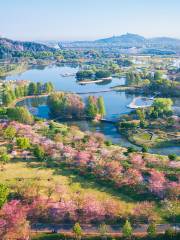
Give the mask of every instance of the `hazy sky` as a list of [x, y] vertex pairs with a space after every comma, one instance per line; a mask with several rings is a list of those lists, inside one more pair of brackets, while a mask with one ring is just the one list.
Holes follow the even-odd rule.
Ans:
[[127, 32], [140, 34], [147, 37], [158, 36], [168, 36], [180, 38], [180, 0], [0, 0], [0, 35], [13, 39], [28, 40], [82, 40], [93, 39], [115, 35], [120, 35]]

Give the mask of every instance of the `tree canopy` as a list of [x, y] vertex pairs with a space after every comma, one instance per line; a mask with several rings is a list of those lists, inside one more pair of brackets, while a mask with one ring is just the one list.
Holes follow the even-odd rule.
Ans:
[[27, 108], [23, 107], [16, 107], [12, 108], [8, 108], [7, 111], [7, 116], [12, 120], [18, 121], [22, 123], [32, 124], [34, 120], [33, 116], [31, 114], [28, 110]]
[[7, 186], [3, 184], [0, 184], [0, 209], [2, 207], [7, 200], [8, 194], [9, 194], [9, 190]]

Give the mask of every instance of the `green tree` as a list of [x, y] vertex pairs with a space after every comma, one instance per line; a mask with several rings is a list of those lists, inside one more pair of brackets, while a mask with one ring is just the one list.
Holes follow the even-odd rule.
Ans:
[[4, 137], [7, 139], [12, 140], [16, 135], [16, 130], [13, 126], [9, 126], [5, 129], [4, 133]]
[[101, 116], [101, 117], [105, 116], [106, 113], [105, 108], [104, 100], [102, 96], [101, 95], [98, 99], [98, 104], [97, 102], [98, 106], [98, 111]]
[[175, 235], [176, 234], [174, 229], [173, 228], [169, 228], [167, 229], [166, 229], [165, 233], [165, 237], [170, 240], [170, 239], [174, 239]]
[[93, 77], [94, 72], [91, 70], [81, 70], [77, 72], [76, 75], [77, 80], [90, 79]]
[[156, 237], [157, 234], [156, 225], [155, 223], [151, 223], [151, 225], [150, 223], [147, 229], [148, 236], [152, 238]]
[[15, 90], [15, 94], [16, 98], [18, 98], [22, 96], [19, 88], [20, 87], [16, 87]]
[[98, 112], [97, 101], [95, 97], [93, 96], [89, 96], [88, 98], [86, 110], [87, 114], [87, 116], [91, 118], [95, 118], [97, 116]]
[[138, 85], [139, 85], [140, 81], [141, 83], [141, 79], [138, 73], [137, 75], [136, 73], [135, 78], [135, 84]]
[[30, 146], [30, 142], [28, 138], [22, 137], [18, 137], [16, 140], [17, 146], [21, 148], [22, 149], [28, 149]]
[[48, 82], [44, 84], [44, 92], [47, 93], [51, 93], [54, 89], [54, 87], [52, 83], [50, 82]]
[[13, 88], [12, 90], [11, 86], [8, 91], [10, 94], [13, 101], [16, 97], [15, 94], [14, 89]]
[[136, 109], [136, 113], [137, 115], [139, 120], [141, 121], [145, 121], [146, 117], [146, 114], [144, 109]]
[[168, 158], [171, 160], [176, 160], [177, 159], [177, 155], [174, 153], [170, 154], [169, 153]]
[[23, 85], [25, 86], [21, 87], [21, 92], [22, 96], [27, 96], [28, 94], [28, 86], [27, 85]]
[[96, 70], [95, 77], [98, 79], [103, 78], [107, 78], [111, 76], [111, 73], [109, 71], [103, 70], [98, 70], [97, 72]]
[[0, 107], [0, 117], [4, 118], [7, 112], [6, 108], [2, 107], [1, 109]]
[[139, 120], [140, 120], [140, 126], [143, 128], [147, 126], [146, 115], [146, 113], [144, 109], [137, 109], [136, 112], [137, 115]]
[[10, 157], [7, 153], [3, 153], [0, 157], [1, 170], [2, 169], [3, 170], [5, 164], [9, 162], [10, 158]]
[[119, 123], [119, 127], [126, 130], [129, 129], [137, 129], [135, 128], [139, 127], [139, 123], [134, 121], [123, 121]]
[[17, 107], [13, 108], [8, 108], [7, 111], [7, 115], [9, 119], [17, 121], [22, 123], [31, 124], [33, 123], [34, 119], [30, 112], [29, 112], [27, 108], [23, 107]]
[[44, 160], [45, 156], [45, 152], [43, 148], [41, 146], [37, 145], [35, 145], [33, 150], [34, 156], [38, 158], [40, 161]]
[[3, 184], [0, 184], [0, 209], [7, 201], [7, 199], [9, 194], [9, 190], [7, 186]]
[[129, 153], [136, 152], [137, 151], [135, 147], [133, 146], [131, 146], [127, 148], [127, 152]]
[[123, 59], [121, 58], [117, 60], [118, 65], [124, 67], [128, 67], [134, 64], [133, 63], [133, 62], [128, 59]]
[[128, 72], [127, 74], [126, 72], [126, 84], [128, 85], [132, 85], [134, 81], [133, 77], [134, 77], [133, 73], [132, 72]]
[[169, 98], [156, 98], [153, 103], [151, 110], [151, 115], [153, 115], [155, 117], [159, 117], [168, 116], [172, 114], [172, 109], [173, 101]]
[[108, 228], [106, 224], [105, 223], [101, 223], [103, 224], [100, 224], [99, 229], [100, 235], [102, 238], [103, 239], [107, 239]]
[[56, 117], [65, 118], [81, 118], [83, 115], [84, 117], [84, 104], [82, 99], [79, 95], [75, 94], [66, 93], [62, 92], [55, 92], [49, 95], [47, 103], [50, 111], [50, 113], [51, 115]]
[[83, 232], [81, 227], [79, 223], [75, 223], [75, 225], [73, 227], [73, 232], [75, 236], [75, 237], [77, 240], [81, 239], [82, 234]]
[[41, 95], [42, 92], [42, 88], [43, 86], [41, 82], [37, 82], [37, 94], [40, 95]]
[[0, 155], [5, 154], [3, 153], [7, 153], [7, 147], [3, 146], [1, 146], [0, 149]]
[[144, 153], [147, 153], [149, 149], [148, 148], [146, 145], [144, 145], [143, 144], [142, 149], [141, 151]]
[[158, 80], [162, 78], [162, 73], [160, 71], [156, 71], [154, 74], [154, 80]]
[[15, 97], [22, 97], [28, 95], [26, 94], [25, 93], [25, 86], [20, 86], [16, 88], [18, 89], [16, 90], [15, 88], [15, 95], [16, 93], [17, 90], [17, 94], [18, 96]]
[[176, 222], [178, 218], [180, 215], [180, 207], [179, 200], [177, 199], [173, 199], [175, 200], [165, 200], [163, 203], [164, 213], [165, 211], [166, 216], [174, 222]]
[[132, 227], [129, 221], [127, 219], [124, 225], [123, 224], [122, 232], [124, 237], [127, 238], [131, 238], [133, 231]]
[[7, 106], [12, 103], [13, 99], [10, 93], [8, 92], [4, 92], [2, 97], [2, 101], [5, 106]]
[[36, 95], [37, 93], [37, 84], [33, 82], [31, 82], [28, 87], [28, 95]]

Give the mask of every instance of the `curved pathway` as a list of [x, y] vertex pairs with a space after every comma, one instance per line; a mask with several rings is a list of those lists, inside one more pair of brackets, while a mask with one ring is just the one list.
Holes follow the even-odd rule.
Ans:
[[[13, 107], [18, 103], [26, 99], [38, 98], [43, 97], [47, 97], [51, 94], [40, 94], [42, 95], [39, 95], [25, 96], [14, 100], [12, 104], [11, 103], [10, 107]], [[111, 92], [116, 90], [111, 89], [107, 89], [105, 90], [98, 91], [84, 92], [66, 92], [69, 93], [82, 95], [85, 94], [94, 94], [104, 92]], [[54, 91], [57, 92], [62, 92], [60, 91]]]

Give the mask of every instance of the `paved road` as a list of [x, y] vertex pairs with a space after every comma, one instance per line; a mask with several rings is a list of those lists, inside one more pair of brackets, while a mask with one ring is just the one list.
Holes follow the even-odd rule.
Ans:
[[[72, 233], [72, 229], [73, 225], [71, 224], [42, 224], [38, 223], [40, 224], [35, 224], [31, 226], [32, 231], [37, 232], [52, 232], [54, 231], [58, 233]], [[171, 227], [178, 232], [180, 232], [180, 223], [179, 223], [171, 225], [172, 224], [158, 224], [157, 227], [157, 232], [160, 233], [164, 233], [167, 228]], [[81, 225], [82, 228], [84, 233], [89, 234], [95, 234], [99, 233], [99, 229], [97, 225], [92, 225], [89, 224], [85, 225]], [[133, 232], [136, 233], [145, 234], [147, 231], [147, 227], [149, 226], [145, 224], [141, 224], [133, 227]], [[122, 230], [119, 225], [109, 225], [107, 226], [108, 230], [108, 233], [111, 234], [118, 234], [122, 233]]]

